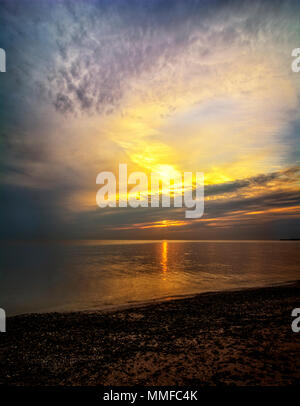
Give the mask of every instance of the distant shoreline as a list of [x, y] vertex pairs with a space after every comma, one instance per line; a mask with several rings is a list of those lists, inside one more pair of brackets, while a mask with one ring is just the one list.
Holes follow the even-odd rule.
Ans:
[[30, 244], [35, 243], [39, 244], [52, 243], [63, 243], [61, 244], [76, 243], [78, 244], [83, 243], [114, 244], [121, 244], [126, 243], [130, 244], [149, 243], [158, 243], [166, 241], [172, 243], [172, 242], [177, 243], [201, 242], [230, 243], [234, 242], [241, 243], [247, 243], [263, 242], [270, 243], [284, 241], [300, 241], [300, 238], [276, 239], [224, 239], [220, 240], [216, 239], [156, 239], [92, 239], [59, 239], [54, 238], [52, 239], [0, 239], [0, 242], [10, 244]]
[[178, 300], [173, 300], [110, 312], [85, 312], [33, 314], [9, 317], [7, 321], [7, 333], [1, 335], [0, 384], [13, 385], [193, 385], [281, 385], [300, 384], [300, 333], [293, 333], [291, 329], [291, 310], [300, 306], [300, 281], [289, 285], [247, 289], [236, 291], [202, 294]]
[[280, 239], [280, 241], [300, 241], [300, 238], [290, 238], [288, 239]]

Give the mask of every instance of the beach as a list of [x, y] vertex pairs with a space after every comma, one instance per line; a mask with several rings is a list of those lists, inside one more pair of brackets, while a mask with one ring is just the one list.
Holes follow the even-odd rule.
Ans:
[[0, 335], [0, 385], [37, 386], [60, 385], [68, 386], [123, 385], [255, 385], [270, 386], [295, 385], [300, 383], [300, 333], [294, 333], [291, 328], [291, 311], [300, 305], [300, 282], [288, 285], [201, 294], [190, 297], [177, 299], [106, 312], [105, 311], [27, 314], [7, 318], [7, 332]]

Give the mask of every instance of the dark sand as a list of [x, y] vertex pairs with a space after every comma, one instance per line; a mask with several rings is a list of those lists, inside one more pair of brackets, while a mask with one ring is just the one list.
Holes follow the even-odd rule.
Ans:
[[7, 333], [0, 335], [0, 383], [8, 385], [202, 385], [284, 385], [300, 383], [300, 333], [293, 333], [291, 329], [291, 310], [300, 306], [300, 283], [289, 286], [255, 289], [231, 292], [208, 294], [109, 313], [57, 313], [24, 315], [7, 318]]

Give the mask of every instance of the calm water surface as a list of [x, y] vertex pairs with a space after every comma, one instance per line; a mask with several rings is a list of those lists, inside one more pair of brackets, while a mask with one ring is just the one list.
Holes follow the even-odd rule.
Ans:
[[25, 243], [2, 243], [0, 266], [0, 307], [4, 308], [8, 314], [16, 314], [34, 312], [102, 309], [139, 302], [179, 296], [202, 292], [276, 284], [300, 279], [300, 242], [254, 241], [128, 241], [75, 241], [77, 242]]

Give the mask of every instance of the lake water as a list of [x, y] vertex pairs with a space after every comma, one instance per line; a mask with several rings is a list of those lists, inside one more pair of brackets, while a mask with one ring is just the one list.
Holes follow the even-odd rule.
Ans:
[[105, 309], [112, 307], [203, 292], [277, 284], [300, 279], [300, 242], [292, 241], [170, 241], [78, 241], [74, 242], [53, 242], [1, 243], [2, 249], [0, 261], [0, 307], [5, 309], [8, 315], [32, 312]]

